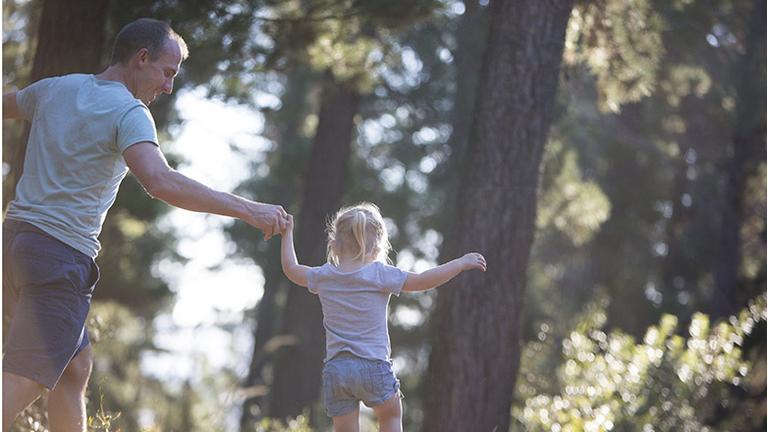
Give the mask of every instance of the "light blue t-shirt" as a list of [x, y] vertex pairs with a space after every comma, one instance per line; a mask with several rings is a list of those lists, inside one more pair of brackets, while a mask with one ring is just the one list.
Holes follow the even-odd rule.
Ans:
[[309, 291], [318, 295], [322, 306], [323, 324], [326, 331], [326, 362], [344, 350], [361, 358], [373, 360], [389, 360], [391, 352], [387, 323], [387, 312], [389, 299], [392, 294], [399, 296], [409, 272], [377, 261], [366, 265], [355, 271], [348, 273], [342, 273], [335, 267], [327, 263], [320, 267], [311, 268], [307, 275]]
[[122, 83], [99, 80], [92, 75], [74, 74], [38, 81], [17, 93], [17, 105], [23, 117], [32, 123], [24, 165], [24, 169], [6, 217], [31, 223], [59, 240], [95, 259], [100, 249], [99, 236], [107, 212], [114, 202], [120, 185], [128, 170], [122, 154], [131, 145], [142, 142], [158, 143], [154, 121], [147, 107], [132, 95]]

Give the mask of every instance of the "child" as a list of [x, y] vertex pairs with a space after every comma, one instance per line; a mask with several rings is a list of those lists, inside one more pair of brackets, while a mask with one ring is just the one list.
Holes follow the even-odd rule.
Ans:
[[322, 305], [323, 323], [326, 330], [326, 354], [323, 378], [326, 412], [333, 419], [336, 432], [359, 431], [359, 401], [373, 409], [378, 419], [381, 432], [402, 431], [402, 411], [400, 399], [399, 382], [393, 373], [387, 324], [387, 307], [391, 294], [399, 295], [401, 291], [423, 291], [442, 285], [463, 271], [476, 268], [486, 271], [485, 257], [478, 253], [472, 253], [421, 273], [410, 273], [384, 263], [391, 248], [385, 223], [377, 207], [369, 202], [341, 209], [328, 226], [327, 264], [314, 268], [298, 264], [293, 243], [293, 218], [289, 215], [288, 226], [282, 237], [281, 255], [283, 271], [291, 281], [318, 295]]

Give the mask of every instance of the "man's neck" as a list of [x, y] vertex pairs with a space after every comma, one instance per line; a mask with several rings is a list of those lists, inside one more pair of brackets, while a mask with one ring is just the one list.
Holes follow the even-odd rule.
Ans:
[[93, 76], [97, 79], [104, 81], [111, 81], [123, 84], [128, 90], [132, 92], [130, 82], [132, 81], [129, 74], [127, 69], [118, 65], [110, 65], [106, 70], [101, 73]]
[[119, 82], [126, 85], [125, 74], [116, 66], [109, 66], [106, 70], [99, 74], [93, 76], [97, 79], [107, 81], [112, 81]]

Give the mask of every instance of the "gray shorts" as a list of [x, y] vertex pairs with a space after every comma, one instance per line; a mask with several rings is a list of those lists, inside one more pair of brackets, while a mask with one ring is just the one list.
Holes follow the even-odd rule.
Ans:
[[4, 318], [13, 316], [11, 323], [4, 322], [7, 339], [4, 347], [3, 372], [12, 373], [38, 382], [49, 389], [53, 389], [70, 361], [90, 344], [85, 324], [90, 307], [91, 295], [98, 277], [98, 269], [93, 259], [51, 237], [41, 230], [27, 223], [6, 219], [3, 224], [3, 310]]
[[361, 400], [367, 407], [375, 407], [385, 402], [400, 391], [400, 384], [393, 371], [391, 360], [369, 360], [347, 355], [342, 355], [331, 360], [325, 364], [323, 372], [323, 384], [326, 412], [329, 417], [336, 417], [351, 413], [358, 408]]

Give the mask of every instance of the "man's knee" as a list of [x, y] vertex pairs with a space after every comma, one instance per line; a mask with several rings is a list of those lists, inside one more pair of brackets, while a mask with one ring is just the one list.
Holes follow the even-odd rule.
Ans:
[[78, 387], [84, 390], [86, 386], [92, 370], [92, 355], [91, 346], [89, 345], [71, 360], [61, 377], [59, 384]]

